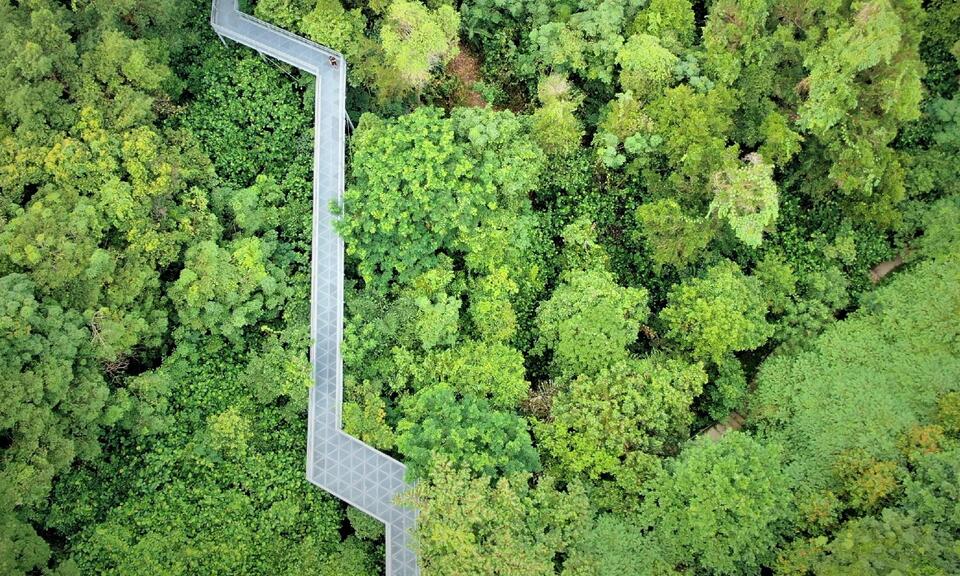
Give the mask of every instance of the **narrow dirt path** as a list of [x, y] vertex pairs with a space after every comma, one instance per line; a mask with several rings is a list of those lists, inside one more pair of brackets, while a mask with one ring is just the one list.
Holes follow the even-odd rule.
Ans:
[[880, 263], [876, 265], [871, 269], [870, 274], [871, 280], [873, 284], [877, 284], [887, 275], [898, 268], [905, 263], [904, 259], [908, 256], [910, 252], [909, 248], [905, 248], [903, 252], [892, 259]]
[[741, 429], [745, 421], [742, 415], [737, 412], [731, 412], [724, 421], [715, 424], [701, 431], [697, 436], [705, 436], [714, 441], [718, 440], [729, 431]]
[[447, 66], [447, 72], [460, 80], [460, 85], [454, 94], [454, 105], [468, 107], [484, 107], [487, 103], [481, 94], [474, 89], [474, 85], [481, 79], [478, 59], [462, 41], [459, 53]]

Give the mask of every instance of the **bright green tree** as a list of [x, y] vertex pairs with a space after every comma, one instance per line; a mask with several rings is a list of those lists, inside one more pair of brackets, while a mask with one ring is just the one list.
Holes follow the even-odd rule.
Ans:
[[847, 522], [809, 566], [814, 573], [826, 576], [837, 576], [854, 573], [872, 576], [895, 573], [906, 574], [926, 574], [947, 575], [960, 570], [960, 554], [956, 549], [955, 541], [951, 535], [930, 525], [919, 522], [910, 516], [889, 509], [884, 511], [877, 517], [867, 517]]
[[421, 478], [427, 473], [438, 456], [446, 458], [456, 467], [466, 469], [477, 475], [494, 476], [539, 470], [540, 466], [538, 454], [532, 445], [526, 420], [514, 414], [496, 410], [486, 400], [467, 394], [460, 395], [449, 385], [440, 383], [429, 386], [405, 400], [402, 406], [403, 416], [397, 426], [397, 447], [404, 457], [411, 478]]
[[859, 311], [832, 325], [803, 351], [771, 357], [761, 366], [750, 402], [750, 420], [762, 436], [785, 445], [789, 472], [809, 490], [831, 490], [839, 494], [846, 484], [840, 459], [897, 463], [903, 459], [899, 439], [913, 428], [929, 421], [942, 394], [954, 390], [960, 365], [953, 342], [958, 329], [953, 312], [960, 303], [960, 259], [955, 252], [934, 261], [923, 262], [872, 294]]
[[577, 538], [582, 526], [589, 521], [589, 503], [581, 488], [573, 482], [561, 491], [549, 477], [543, 477], [531, 488], [529, 476], [521, 475], [501, 478], [494, 483], [488, 478], [471, 478], [466, 470], [458, 470], [443, 460], [437, 462], [427, 478], [416, 486], [408, 501], [420, 510], [417, 525], [417, 542], [418, 560], [424, 572], [437, 576], [485, 575], [506, 576], [546, 576], [555, 574], [554, 557], [565, 552]]
[[394, 277], [405, 283], [436, 264], [440, 254], [456, 255], [473, 238], [478, 225], [502, 211], [521, 212], [530, 209], [527, 194], [538, 182], [543, 160], [543, 154], [524, 132], [522, 124], [512, 113], [487, 110], [458, 110], [448, 119], [438, 109], [421, 108], [396, 120], [382, 121], [370, 115], [364, 116], [351, 142], [353, 148], [352, 167], [353, 181], [344, 195], [344, 216], [339, 225], [350, 255], [357, 258], [360, 273], [366, 282], [383, 291]]
[[766, 321], [767, 305], [763, 298], [759, 281], [755, 278], [743, 274], [737, 265], [730, 261], [723, 261], [709, 269], [702, 278], [692, 278], [678, 285], [670, 291], [667, 306], [660, 312], [660, 318], [667, 325], [667, 335], [696, 358], [720, 363], [729, 352], [755, 349], [763, 344], [772, 334], [774, 328]]
[[313, 2], [309, 0], [262, 0], [253, 5], [253, 14], [260, 18], [271, 22], [283, 28], [290, 30], [294, 29], [304, 13], [308, 12]]
[[98, 437], [104, 425], [117, 419], [111, 409], [110, 389], [92, 359], [89, 329], [78, 312], [42, 304], [36, 299], [35, 286], [24, 274], [10, 274], [0, 278], [0, 374], [6, 399], [0, 412], [0, 430], [8, 440], [3, 447], [0, 469], [0, 547], [5, 553], [0, 563], [9, 573], [26, 573], [45, 562], [51, 553], [46, 544], [17, 513], [42, 504], [50, 492], [54, 478], [69, 467], [76, 457], [92, 459], [99, 454]]
[[388, 65], [396, 70], [406, 87], [419, 90], [429, 81], [431, 71], [446, 64], [458, 53], [458, 32], [460, 24], [460, 16], [450, 5], [442, 4], [433, 12], [418, 1], [394, 0], [387, 9], [380, 35], [383, 49]]
[[562, 256], [566, 270], [561, 277], [562, 282], [547, 300], [541, 303], [535, 320], [539, 335], [535, 350], [539, 353], [550, 350], [555, 374], [567, 377], [579, 374], [595, 374], [600, 370], [628, 357], [628, 347], [636, 341], [642, 323], [649, 313], [646, 289], [619, 286], [613, 274], [608, 271], [609, 258], [603, 247], [597, 243], [595, 226], [588, 219], [580, 218], [563, 229], [564, 245]]
[[791, 485], [782, 468], [781, 450], [774, 445], [766, 445], [741, 432], [730, 432], [717, 442], [702, 438], [689, 445], [662, 475], [648, 482], [640, 513], [641, 525], [652, 530], [666, 558], [677, 566], [692, 563], [708, 573], [731, 575], [755, 573], [773, 558], [773, 552], [791, 516]]
[[672, 83], [673, 70], [679, 60], [674, 54], [662, 46], [656, 37], [646, 34], [635, 34], [628, 39], [618, 52], [617, 63], [621, 67], [620, 84], [623, 89], [632, 92], [640, 101], [647, 102], [657, 97]]
[[583, 78], [609, 84], [613, 83], [617, 54], [625, 41], [625, 30], [636, 14], [640, 4], [634, 0], [587, 0], [578, 4], [575, 8], [564, 6], [559, 12], [567, 17], [557, 18], [541, 6], [532, 6], [534, 25], [529, 33], [529, 40], [539, 71], [557, 71], [575, 74]]
[[675, 53], [679, 53], [683, 49], [689, 47], [693, 42], [696, 29], [695, 16], [690, 0], [652, 0], [638, 13], [633, 25], [635, 33], [643, 33], [656, 37], [662, 45]]
[[533, 136], [542, 149], [549, 154], [565, 156], [579, 150], [584, 133], [583, 125], [575, 114], [580, 103], [578, 98], [573, 94], [571, 85], [567, 78], [559, 75], [553, 74], [542, 79], [538, 86], [538, 97], [542, 105], [533, 112], [531, 119], [531, 128]]
[[426, 357], [423, 364], [423, 371], [417, 373], [414, 386], [418, 389], [433, 382], [445, 382], [458, 392], [488, 399], [494, 407], [502, 409], [516, 408], [527, 395], [530, 385], [526, 380], [523, 355], [520, 351], [501, 342], [466, 340], [453, 347], [437, 352]]
[[275, 244], [252, 237], [235, 241], [227, 247], [221, 247], [210, 241], [197, 244], [187, 251], [184, 268], [170, 290], [170, 296], [176, 308], [181, 328], [180, 338], [195, 338], [191, 334], [220, 336], [235, 344], [241, 341], [245, 329], [260, 322], [275, 318], [282, 308], [291, 291], [283, 274], [269, 259]]
[[2, 104], [4, 124], [22, 129], [20, 134], [24, 144], [41, 135], [46, 127], [63, 129], [69, 126], [76, 112], [62, 99], [65, 80], [74, 78], [77, 72], [78, 51], [70, 36], [71, 16], [66, 8], [46, 3], [38, 4], [30, 10], [5, 1], [0, 7], [0, 28], [4, 40], [0, 47], [3, 65], [0, 81], [5, 97]]
[[922, 456], [918, 460], [913, 474], [906, 479], [904, 489], [904, 507], [924, 523], [940, 527], [954, 534], [960, 531], [960, 457], [960, 449], [955, 446], [946, 450], [936, 450]]
[[651, 535], [640, 528], [632, 518], [608, 514], [603, 514], [594, 519], [590, 527], [574, 545], [570, 554], [563, 566], [562, 576], [674, 576], [681, 573], [666, 560], [656, 541]]
[[826, 29], [818, 36], [822, 41], [806, 53], [803, 64], [809, 73], [800, 84], [807, 97], [799, 107], [799, 125], [822, 142], [826, 148], [826, 158], [830, 162], [829, 177], [841, 194], [840, 198], [850, 212], [885, 226], [898, 222], [898, 204], [905, 198], [902, 158], [890, 145], [903, 124], [919, 117], [922, 94], [921, 79], [925, 68], [918, 56], [922, 10], [919, 2], [892, 2], [886, 0], [853, 4], [849, 9], [832, 9], [822, 23], [798, 23], [806, 28], [819, 25]]
[[772, 38], [766, 33], [765, 27], [771, 3], [765, 0], [720, 0], [711, 6], [703, 29], [704, 65], [711, 76], [725, 85], [732, 85], [750, 65], [767, 58]]
[[539, 332], [538, 348], [552, 351], [553, 364], [557, 373], [562, 375], [593, 374], [626, 358], [629, 354], [628, 347], [637, 340], [641, 324], [647, 317], [647, 292], [643, 289], [620, 287], [610, 272], [603, 270], [576, 270], [567, 273], [563, 282], [540, 307], [536, 321]]
[[[314, 41], [342, 52], [347, 58], [351, 69], [359, 66], [361, 79], [366, 76], [368, 62], [364, 59], [370, 49], [370, 41], [363, 36], [367, 23], [361, 10], [356, 8], [347, 11], [339, 0], [316, 0], [314, 8], [308, 12], [303, 10], [296, 16], [301, 30]], [[266, 2], [258, 2], [256, 6], [257, 12], [263, 11], [275, 20], [283, 17], [283, 12], [266, 7], [267, 4], [276, 4], [277, 0]], [[353, 74], [355, 79], [358, 74]]]
[[687, 83], [666, 90], [662, 96], [642, 109], [650, 120], [648, 132], [657, 136], [662, 144], [655, 151], [664, 157], [668, 170], [661, 173], [645, 172], [649, 185], [659, 188], [664, 187], [678, 195], [683, 204], [696, 205], [706, 200], [704, 193], [709, 176], [731, 163], [737, 155], [737, 147], [728, 143], [733, 125], [732, 114], [736, 106], [734, 92], [718, 87], [704, 94], [696, 91]]
[[[617, 169], [625, 165], [628, 159], [647, 152], [661, 142], [653, 139], [660, 137], [653, 135], [648, 138], [644, 136], [652, 132], [652, 123], [648, 116], [644, 114], [640, 103], [632, 94], [622, 93], [604, 107], [599, 125], [593, 141], [599, 161], [608, 169]], [[629, 139], [632, 144], [628, 147], [625, 142]]]
[[[815, 134], [822, 136], [843, 120], [846, 112], [856, 106], [862, 89], [856, 78], [859, 73], [876, 68], [875, 72], [883, 73], [882, 64], [888, 64], [901, 49], [904, 38], [903, 17], [889, 0], [877, 0], [860, 4], [850, 22], [846, 22], [834, 29], [821, 46], [804, 62], [810, 70], [808, 99], [800, 109], [802, 125]], [[901, 119], [912, 119], [918, 115], [919, 92], [919, 63], [904, 62], [900, 72], [907, 74], [895, 80], [895, 84], [883, 87], [875, 96], [889, 98], [884, 104], [888, 111]], [[892, 89], [900, 89], [900, 94], [887, 93]], [[916, 8], [907, 3], [903, 5], [907, 10]]]
[[697, 261], [714, 235], [714, 231], [707, 220], [687, 215], [676, 201], [669, 199], [663, 199], [641, 205], [636, 212], [636, 217], [639, 227], [638, 231], [651, 251], [651, 257], [657, 267], [669, 265], [681, 270]]

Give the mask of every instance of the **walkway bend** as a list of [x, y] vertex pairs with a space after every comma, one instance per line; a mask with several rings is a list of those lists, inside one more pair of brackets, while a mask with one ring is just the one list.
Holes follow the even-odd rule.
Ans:
[[341, 203], [344, 183], [346, 61], [341, 54], [297, 36], [241, 12], [237, 0], [212, 0], [211, 25], [220, 37], [230, 39], [316, 76], [314, 153], [311, 312], [311, 357], [314, 385], [310, 393], [307, 454], [307, 477], [309, 481], [384, 523], [386, 528], [386, 576], [417, 576], [419, 572], [415, 555], [409, 545], [416, 515], [414, 510], [401, 508], [394, 504], [395, 496], [410, 488], [404, 481], [405, 465], [343, 432], [341, 415], [343, 391], [340, 345], [342, 336], [344, 255], [343, 244], [333, 226], [333, 216], [328, 209], [332, 202]]

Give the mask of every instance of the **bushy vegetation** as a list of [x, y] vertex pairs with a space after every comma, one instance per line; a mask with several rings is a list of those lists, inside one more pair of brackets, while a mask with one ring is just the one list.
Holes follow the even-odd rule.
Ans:
[[[639, 0], [463, 0], [261, 0], [247, 3], [251, 13], [343, 52], [348, 60], [348, 111], [357, 122], [349, 141], [347, 186], [338, 226], [347, 248], [344, 421], [347, 432], [405, 461], [416, 488], [403, 502], [421, 510], [416, 542], [424, 575], [960, 574], [960, 109], [960, 9], [950, 1]], [[383, 532], [379, 524], [307, 484], [303, 477], [308, 361], [313, 79], [241, 47], [223, 46], [208, 28], [208, 3], [191, 0], [0, 0], [0, 506], [0, 574], [380, 574]], [[715, 437], [703, 428], [744, 421], [743, 429]]]

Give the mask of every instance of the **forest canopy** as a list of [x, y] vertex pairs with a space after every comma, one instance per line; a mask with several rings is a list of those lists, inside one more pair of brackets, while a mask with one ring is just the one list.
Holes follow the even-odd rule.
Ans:
[[[336, 229], [346, 243], [343, 412], [345, 431], [407, 463], [415, 488], [401, 503], [420, 510], [415, 544], [424, 576], [958, 574], [960, 566], [960, 4], [950, 0], [575, 0], [249, 0], [244, 11], [345, 54], [348, 64], [347, 181]], [[384, 527], [304, 480], [309, 355], [313, 78], [244, 47], [221, 43], [209, 27], [209, 3], [197, 0], [0, 0], [0, 504], [0, 573], [14, 575], [145, 574], [382, 575]]]

